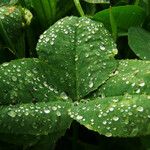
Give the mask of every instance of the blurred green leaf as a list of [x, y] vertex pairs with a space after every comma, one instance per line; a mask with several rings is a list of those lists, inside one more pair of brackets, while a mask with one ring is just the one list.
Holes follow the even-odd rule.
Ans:
[[129, 29], [128, 36], [128, 42], [130, 47], [137, 56], [142, 59], [149, 60], [150, 60], [150, 33], [147, 31], [141, 28], [133, 27]]
[[[144, 21], [146, 16], [145, 12], [141, 7], [133, 5], [128, 5], [124, 6], [112, 7], [112, 13], [114, 17], [114, 19], [118, 28], [118, 34], [121, 35], [125, 33], [127, 34], [128, 30], [131, 26], [140, 26], [142, 25]], [[110, 14], [110, 10], [109, 9], [105, 9], [105, 10], [99, 12], [94, 15], [93, 18], [95, 20], [101, 22], [105, 25], [105, 27], [111, 31], [111, 26], [109, 14]]]
[[0, 35], [5, 43], [5, 47], [7, 47], [11, 50], [13, 54], [20, 58], [23, 57], [25, 57], [25, 46], [24, 35], [23, 30], [26, 25], [29, 25], [31, 21], [32, 15], [28, 10], [20, 7], [14, 6], [3, 6], [1, 7], [0, 8]]
[[111, 0], [83, 0], [89, 3], [108, 3], [109, 5], [110, 1]]

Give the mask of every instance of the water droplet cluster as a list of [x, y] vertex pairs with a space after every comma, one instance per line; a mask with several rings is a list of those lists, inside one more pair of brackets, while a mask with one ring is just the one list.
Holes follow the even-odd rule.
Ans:
[[113, 74], [107, 82], [107, 83], [102, 86], [97, 92], [95, 95], [96, 96], [104, 95], [107, 96], [112, 96], [128, 94], [147, 94], [147, 96], [150, 92], [150, 78], [149, 80], [150, 74], [150, 63], [149, 61], [131, 60], [122, 60], [121, 62], [120, 60], [119, 66], [117, 69], [117, 71]]
[[116, 62], [114, 61], [114, 57], [117, 53], [116, 46], [112, 39], [110, 34], [104, 27], [102, 23], [95, 22], [88, 18], [84, 17], [79, 18], [77, 17], [67, 17], [62, 19], [57, 22], [41, 35], [37, 46], [37, 50], [40, 58], [41, 59], [49, 63], [54, 69], [54, 73], [53, 78], [58, 81], [58, 86], [66, 92], [67, 92], [72, 99], [78, 99], [84, 96], [91, 91], [92, 91], [102, 84], [109, 76], [116, 67]]
[[[46, 135], [50, 133], [56, 132], [56, 128], [58, 133], [59, 130], [64, 130], [67, 128], [71, 121], [67, 114], [67, 109], [70, 107], [70, 103], [59, 101], [55, 102], [40, 102], [36, 104], [31, 103], [25, 104], [21, 104], [13, 106], [14, 105], [6, 106], [0, 106], [1, 112], [0, 120], [0, 124], [1, 128], [0, 127], [0, 132], [7, 133], [24, 134], [37, 135]], [[65, 118], [65, 123], [64, 121]]]
[[96, 99], [85, 104], [86, 103], [81, 103], [70, 110], [69, 113], [72, 118], [75, 119], [88, 128], [88, 129], [96, 131], [107, 136], [107, 137], [116, 136], [126, 137], [126, 136], [130, 137], [149, 134], [150, 116], [150, 112], [149, 105], [150, 107], [150, 102], [147, 95], [136, 95], [132, 96], [130, 95], [126, 95], [124, 96], [113, 97], [103, 98], [105, 99], [100, 98], [96, 98]]
[[53, 85], [49, 79], [50, 78], [51, 71], [49, 71], [48, 67], [45, 63], [41, 63], [38, 59], [23, 59], [21, 60], [20, 60], [8, 63], [5, 63], [0, 66], [0, 100], [1, 98], [0, 104], [4, 104], [4, 105], [8, 104], [12, 104], [25, 103], [31, 102], [35, 103], [40, 101], [44, 101], [46, 102], [51, 100], [52, 101], [56, 101], [57, 99], [61, 99], [68, 100], [67, 96], [64, 92], [60, 92], [55, 89]]

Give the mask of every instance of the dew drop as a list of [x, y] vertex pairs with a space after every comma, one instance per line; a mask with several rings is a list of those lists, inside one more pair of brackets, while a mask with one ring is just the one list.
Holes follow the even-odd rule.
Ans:
[[137, 111], [142, 112], [143, 112], [144, 108], [142, 106], [138, 106], [137, 109]]
[[145, 83], [143, 82], [138, 85], [142, 87], [145, 86]]
[[61, 115], [62, 114], [58, 111], [57, 110], [56, 114], [59, 118]]
[[54, 110], [57, 110], [57, 108], [58, 107], [54, 106], [53, 105], [52, 110], [56, 111]]
[[10, 111], [9, 110], [8, 115], [13, 118], [16, 116], [16, 112], [12, 111]]
[[50, 110], [46, 109], [43, 111], [47, 114], [50, 113]]
[[2, 64], [2, 66], [8, 66], [9, 64], [10, 63], [6, 63]]
[[13, 81], [17, 81], [17, 78], [14, 76], [12, 76], [12, 79]]
[[94, 85], [92, 81], [89, 82], [89, 86], [91, 89]]
[[84, 119], [83, 118], [83, 116], [78, 115], [76, 118], [78, 120]]
[[107, 137], [111, 137], [112, 135], [112, 133], [108, 132], [104, 135]]
[[105, 50], [105, 47], [104, 46], [100, 46], [101, 51], [102, 50]]
[[115, 116], [112, 118], [114, 121], [118, 121], [119, 119], [119, 117]]
[[106, 125], [107, 123], [107, 121], [103, 121], [103, 124]]
[[140, 89], [138, 89], [134, 92], [138, 94], [139, 92], [140, 94]]
[[62, 92], [60, 95], [60, 96], [62, 99], [67, 100], [68, 99], [68, 95], [67, 97], [66, 93]]

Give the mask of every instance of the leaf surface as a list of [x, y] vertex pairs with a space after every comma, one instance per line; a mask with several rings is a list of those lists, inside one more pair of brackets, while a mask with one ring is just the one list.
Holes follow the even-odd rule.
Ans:
[[66, 92], [72, 99], [77, 100], [94, 90], [107, 80], [109, 76], [115, 69], [118, 63], [113, 59], [117, 51], [116, 47], [111, 37], [111, 36], [101, 23], [98, 23], [89, 19], [85, 17], [77, 18], [79, 17], [66, 17], [55, 24], [42, 34], [37, 45], [37, 49], [40, 59], [46, 62], [50, 65], [53, 70], [53, 75], [51, 79], [54, 84], [58, 87]]
[[150, 60], [150, 33], [147, 31], [141, 28], [133, 27], [131, 27], [128, 32], [128, 42], [130, 47], [137, 56], [142, 59], [146, 60]]
[[49, 71], [49, 65], [42, 62], [37, 59], [31, 58], [33, 59], [22, 59], [13, 61], [9, 63], [3, 63], [0, 67], [0, 115], [0, 133], [6, 135], [7, 139], [13, 142], [13, 138], [10, 138], [12, 135], [18, 137], [20, 134], [20, 141], [21, 143], [26, 136], [30, 138], [35, 138], [34, 136], [40, 137], [41, 136], [45, 136], [49, 135], [52, 139], [51, 141], [53, 145], [56, 141], [55, 140], [62, 136], [68, 127], [70, 126], [71, 120], [68, 116], [68, 110], [71, 105], [69, 98], [64, 94], [66, 93], [54, 89], [49, 79], [51, 76], [51, 71]]
[[122, 60], [119, 62], [119, 66], [110, 79], [103, 85], [94, 93], [96, 97], [99, 96], [105, 97], [114, 96], [121, 96], [125, 94], [150, 94], [150, 63], [149, 61], [133, 60]]
[[79, 105], [72, 108], [69, 113], [71, 117], [89, 129], [95, 131], [108, 137], [112, 137], [110, 136], [117, 137], [130, 137], [146, 135], [150, 134], [150, 95], [125, 95], [123, 96], [119, 96], [103, 98], [104, 99], [98, 98], [96, 98], [92, 101], [85, 103], [79, 103]]
[[[113, 16], [115, 21], [118, 28], [118, 34], [127, 33], [129, 28], [132, 26], [141, 26], [144, 21], [144, 20], [146, 16], [145, 12], [141, 7], [133, 5], [127, 5], [125, 6], [121, 6], [113, 7], [111, 8], [111, 12]], [[102, 22], [105, 26], [105, 27], [111, 31], [111, 26], [110, 19], [109, 14], [110, 16], [110, 9], [106, 9], [104, 10], [99, 12], [94, 15], [93, 18], [94, 20]]]

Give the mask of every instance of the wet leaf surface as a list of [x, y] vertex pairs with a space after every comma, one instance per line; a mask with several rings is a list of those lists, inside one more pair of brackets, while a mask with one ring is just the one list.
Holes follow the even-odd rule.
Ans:
[[108, 32], [104, 27], [102, 23], [98, 23], [94, 21], [85, 17], [77, 18], [79, 17], [67, 17], [62, 19], [56, 23], [41, 35], [39, 41], [37, 45], [37, 49], [40, 59], [46, 62], [50, 65], [53, 70], [53, 75], [51, 79], [55, 82], [54, 84], [58, 87], [63, 90], [74, 100], [78, 100], [86, 95], [90, 92], [94, 90], [106, 81], [111, 73], [115, 70], [117, 66], [117, 62], [115, 61], [114, 57], [117, 53], [116, 45], [114, 43], [111, 36]]

